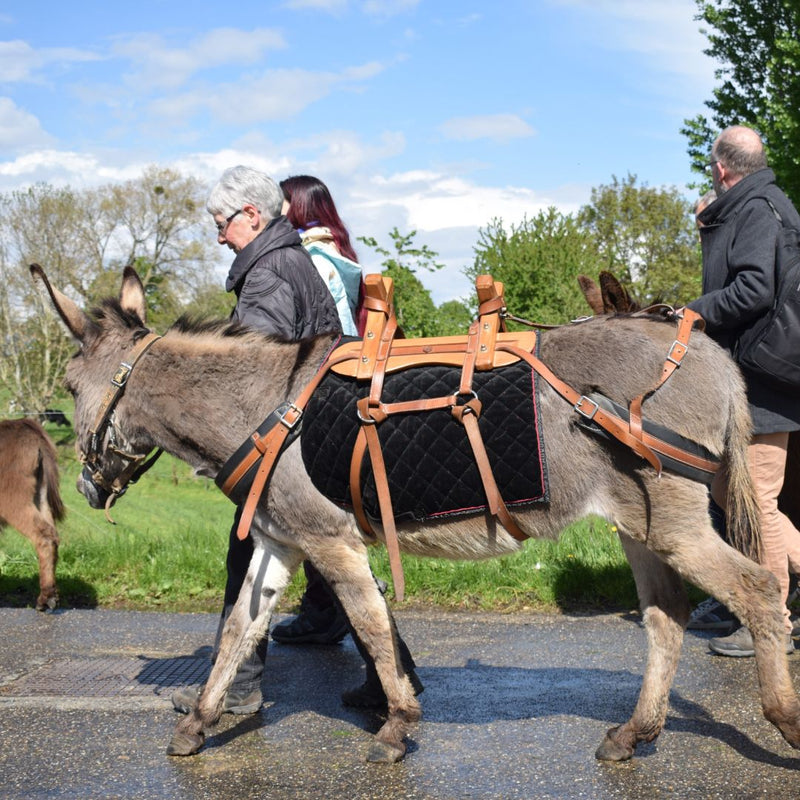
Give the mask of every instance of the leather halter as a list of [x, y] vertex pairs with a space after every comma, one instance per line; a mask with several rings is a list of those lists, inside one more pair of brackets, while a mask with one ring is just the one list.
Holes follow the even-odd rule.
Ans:
[[[116, 430], [113, 420], [115, 408], [124, 391], [131, 373], [136, 364], [147, 351], [161, 336], [149, 331], [131, 350], [121, 363], [112, 377], [100, 404], [93, 423], [89, 430], [90, 439], [88, 452], [79, 450], [80, 461], [90, 472], [91, 480], [109, 494], [105, 507], [107, 518], [113, 523], [108, 513], [111, 506], [127, 489], [128, 485], [134, 483], [152, 466], [162, 453], [161, 449], [157, 448], [149, 454], [135, 454], [127, 452], [119, 447], [116, 440]], [[99, 457], [102, 453], [100, 446], [107, 429], [109, 433], [109, 445], [106, 449], [128, 462], [121, 472], [112, 479], [107, 478], [102, 472], [98, 462]]]

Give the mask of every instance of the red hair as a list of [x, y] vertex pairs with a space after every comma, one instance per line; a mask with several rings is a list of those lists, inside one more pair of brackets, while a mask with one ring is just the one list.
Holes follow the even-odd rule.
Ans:
[[279, 184], [290, 207], [286, 215], [294, 228], [306, 229], [316, 226], [328, 227], [333, 237], [335, 245], [341, 254], [355, 262], [359, 262], [351, 244], [349, 235], [345, 226], [339, 215], [332, 197], [326, 185], [319, 179], [308, 175], [290, 176]]

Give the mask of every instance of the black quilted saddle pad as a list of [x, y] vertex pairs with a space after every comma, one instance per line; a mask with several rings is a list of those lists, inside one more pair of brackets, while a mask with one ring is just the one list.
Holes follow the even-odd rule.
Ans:
[[[430, 411], [392, 415], [377, 428], [384, 455], [395, 518], [421, 520], [439, 516], [481, 512], [487, 507], [486, 497], [466, 432], [447, 408]], [[509, 366], [475, 374], [473, 387], [483, 405], [479, 426], [501, 496], [509, 506], [548, 500], [543, 445], [536, 401], [536, 375], [524, 361]], [[351, 457], [359, 426], [355, 402], [369, 393], [369, 383], [330, 373], [325, 377], [306, 408], [302, 423], [301, 446], [306, 470], [317, 489], [338, 505], [350, 506], [349, 473]], [[409, 369], [386, 376], [382, 401], [388, 403], [451, 395], [458, 389], [461, 369], [444, 366]], [[375, 520], [381, 517], [368, 452], [362, 470], [362, 497], [366, 513]]]

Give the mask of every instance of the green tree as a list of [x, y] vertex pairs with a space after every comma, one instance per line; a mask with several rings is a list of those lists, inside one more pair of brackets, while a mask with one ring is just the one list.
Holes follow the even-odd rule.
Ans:
[[689, 140], [688, 150], [695, 170], [701, 172], [708, 159], [712, 143], [719, 131], [732, 124], [746, 124], [757, 130], [764, 139], [769, 163], [776, 175], [777, 181], [795, 203], [800, 203], [800, 3], [794, 0], [697, 0], [698, 12], [696, 18], [707, 26], [701, 29], [708, 38], [709, 46], [704, 52], [720, 63], [714, 74], [721, 83], [712, 91], [713, 97], [704, 104], [710, 109], [710, 121], [703, 113], [685, 122], [682, 132]]
[[637, 186], [636, 177], [629, 174], [623, 182], [614, 177], [610, 185], [603, 185], [592, 190], [590, 203], [580, 209], [578, 220], [583, 229], [594, 237], [601, 260], [601, 267], [614, 273], [640, 303], [665, 302], [680, 306], [701, 294], [701, 265], [696, 227], [692, 207], [676, 188], [652, 188], [645, 185]]
[[531, 218], [525, 218], [519, 225], [511, 225], [508, 231], [500, 219], [495, 219], [484, 229], [480, 230], [474, 263], [464, 271], [473, 282], [479, 274], [491, 274], [494, 279], [504, 284], [504, 296], [510, 313], [535, 322], [559, 324], [587, 313], [587, 307], [576, 280], [580, 273], [597, 274], [601, 262], [593, 237], [580, 227], [572, 216], [562, 214], [552, 207]]
[[0, 195], [0, 380], [13, 406], [27, 410], [41, 410], [59, 389], [65, 363], [73, 347], [52, 314], [42, 312], [41, 298], [28, 273], [29, 263], [40, 263], [56, 285], [83, 305], [117, 293], [122, 266], [135, 265], [145, 283], [151, 319], [157, 328], [171, 321], [210, 284], [216, 252], [215, 236], [204, 207], [205, 188], [197, 181], [170, 170], [150, 167], [140, 177], [126, 182], [82, 190], [39, 184], [23, 190]]
[[416, 274], [417, 270], [434, 271], [441, 269], [443, 265], [436, 261], [438, 254], [426, 245], [416, 246], [414, 242], [416, 230], [404, 235], [395, 226], [389, 234], [392, 244], [392, 250], [384, 248], [372, 237], [359, 237], [358, 240], [384, 257], [382, 274], [392, 278], [394, 285], [394, 307], [398, 322], [407, 338], [414, 338], [440, 335], [440, 323], [435, 305], [428, 290], [424, 286]]

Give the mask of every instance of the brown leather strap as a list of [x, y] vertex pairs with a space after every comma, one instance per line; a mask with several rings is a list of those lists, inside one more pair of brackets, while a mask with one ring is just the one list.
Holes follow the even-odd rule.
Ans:
[[631, 435], [628, 425], [618, 417], [604, 412], [594, 401], [579, 393], [559, 378], [536, 356], [512, 345], [498, 342], [498, 348], [513, 352], [526, 362], [560, 394], [571, 403], [576, 411], [589, 419], [593, 420], [617, 439], [625, 444], [654, 467], [660, 476], [662, 468], [661, 462], [655, 452], [641, 440]]
[[284, 442], [290, 431], [300, 420], [306, 405], [319, 384], [332, 365], [343, 359], [350, 359], [355, 357], [354, 353], [347, 352], [338, 354], [334, 351], [283, 416], [281, 423], [270, 429], [264, 437], [253, 436], [254, 446], [262, 454], [260, 466], [244, 504], [236, 536], [242, 541], [247, 538], [257, 504], [272, 472]]
[[118, 367], [107, 388], [102, 399], [93, 424], [89, 430], [92, 441], [92, 451], [97, 452], [95, 439], [101, 432], [120, 397], [124, 391], [128, 379], [136, 363], [161, 336], [150, 331], [134, 346]]
[[360, 347], [359, 359], [356, 365], [356, 377], [363, 380], [371, 377], [375, 367], [377, 353], [385, 326], [394, 315], [392, 303], [393, 299], [393, 282], [389, 279], [376, 274], [368, 274], [364, 280], [364, 293], [363, 306], [366, 312], [366, 319], [365, 328]]
[[478, 371], [492, 370], [498, 332], [505, 331], [505, 322], [501, 315], [505, 311], [504, 288], [502, 283], [494, 281], [490, 275], [479, 275], [476, 279], [476, 291], [479, 303], [478, 316], [478, 348], [476, 356], [475, 367]]
[[[369, 405], [369, 398], [362, 398], [357, 404], [362, 423], [359, 436], [366, 444], [373, 472], [384, 534], [384, 539], [387, 550], [396, 598], [401, 603], [404, 598], [404, 576], [398, 541], [385, 464], [377, 430], [377, 423], [386, 418], [383, 412]], [[366, 516], [363, 511], [360, 488], [360, 473], [361, 457], [356, 464], [355, 449], [351, 465], [351, 498], [355, 506], [357, 497], [359, 509], [357, 519], [366, 523]], [[372, 531], [368, 523], [365, 530]], [[360, 449], [363, 456], [363, 444]], [[355, 494], [353, 488], [357, 486]]]
[[462, 369], [459, 390], [460, 394], [466, 394], [472, 392], [472, 382], [475, 369], [479, 345], [479, 320], [471, 324], [469, 328], [466, 349]]
[[464, 427], [468, 437], [479, 472], [487, 499], [488, 509], [492, 515], [496, 516], [507, 531], [517, 540], [524, 541], [529, 537], [520, 530], [510, 515], [496, 483], [493, 472], [478, 425], [481, 409], [481, 402], [476, 397], [463, 405], [454, 406], [451, 410], [453, 415]]
[[629, 425], [632, 436], [643, 441], [642, 418], [642, 405], [645, 399], [661, 387], [680, 365], [689, 348], [689, 339], [695, 323], [698, 319], [702, 324], [702, 316], [690, 309], [685, 309], [683, 317], [679, 321], [676, 337], [664, 362], [661, 375], [656, 385], [648, 391], [638, 396], [631, 401], [629, 408]]
[[387, 365], [394, 337], [397, 331], [397, 320], [393, 313], [386, 322], [383, 329], [376, 355], [373, 372], [371, 376], [371, 386], [369, 395], [370, 401], [374, 404], [379, 403], [384, 383]]

